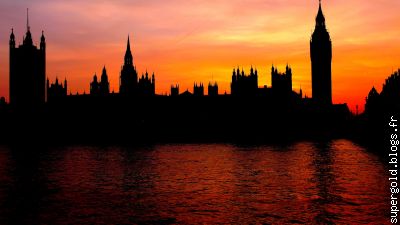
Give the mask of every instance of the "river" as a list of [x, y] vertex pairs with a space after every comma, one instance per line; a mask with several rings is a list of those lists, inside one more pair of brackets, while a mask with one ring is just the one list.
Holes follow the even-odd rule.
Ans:
[[88, 146], [48, 147], [38, 150], [4, 147], [0, 147], [0, 224], [184, 224], [390, 224], [388, 176], [384, 161], [364, 148], [348, 140], [341, 139], [322, 142], [311, 142], [306, 141], [281, 145], [195, 144], [164, 144], [148, 146], [124, 147], [98, 147]]

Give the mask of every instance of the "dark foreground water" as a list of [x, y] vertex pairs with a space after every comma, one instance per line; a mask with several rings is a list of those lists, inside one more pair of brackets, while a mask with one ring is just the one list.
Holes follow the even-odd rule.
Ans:
[[73, 147], [44, 149], [36, 153], [31, 149], [15, 149], [7, 147], [0, 147], [0, 224], [182, 224], [226, 224], [389, 224], [389, 207], [387, 173], [383, 162], [363, 148], [347, 140], [337, 140], [325, 143], [303, 142], [287, 145], [241, 146], [218, 144], [157, 145], [149, 147]]

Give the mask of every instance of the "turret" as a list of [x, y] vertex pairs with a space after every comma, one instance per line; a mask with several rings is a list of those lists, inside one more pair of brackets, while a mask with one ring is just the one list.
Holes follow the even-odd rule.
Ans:
[[232, 82], [236, 82], [237, 78], [236, 76], [236, 72], [234, 68], [233, 70], [232, 77]]
[[101, 78], [101, 82], [108, 82], [108, 77], [105, 66], [104, 65], [102, 72]]
[[10, 35], [10, 42], [9, 40], [10, 49], [14, 49], [15, 47], [15, 36], [13, 32], [13, 28], [11, 29], [12, 31]]
[[300, 97], [303, 98], [303, 92], [301, 86], [300, 89]]
[[44, 31], [42, 31], [41, 41], [40, 44], [40, 48], [41, 50], [45, 50], [46, 46], [44, 34]]
[[68, 91], [67, 86], [67, 81], [65, 77], [64, 84], [65, 95], [67, 95], [67, 89]]

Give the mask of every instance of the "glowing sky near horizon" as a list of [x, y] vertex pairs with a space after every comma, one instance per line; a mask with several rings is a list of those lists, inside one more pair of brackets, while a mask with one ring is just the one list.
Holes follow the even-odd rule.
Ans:
[[[21, 0], [2, 0], [0, 4], [0, 96], [8, 96], [8, 44], [11, 27], [15, 31], [17, 43], [21, 42], [26, 29], [26, 7], [30, 12], [30, 24], [34, 42], [38, 44], [41, 31], [44, 29], [47, 43], [47, 76], [53, 81], [57, 75], [60, 79], [68, 78], [70, 93], [89, 91], [89, 84], [95, 72], [99, 75], [104, 64], [107, 68], [112, 90], [118, 91], [120, 71], [126, 47], [127, 34], [130, 34], [134, 61], [140, 73], [147, 71], [156, 73], [156, 90], [158, 94], [169, 93], [170, 85], [179, 83], [181, 92], [187, 89], [191, 90], [194, 82], [202, 82], [206, 84], [212, 80], [219, 83], [221, 93], [230, 91], [229, 85], [233, 68], [239, 66], [248, 71], [252, 65], [259, 70], [259, 86], [270, 85], [270, 68], [273, 63], [282, 71], [288, 62], [293, 68], [293, 88], [297, 91], [302, 87], [304, 93], [311, 97], [311, 67], [309, 53], [309, 41], [315, 22], [318, 6], [317, 0], [145, 0], [119, 0], [109, 1], [89, 0], [83, 1], [39, 0], [35, 1]], [[400, 66], [400, 1], [389, 0], [366, 1], [362, 0], [321, 1], [327, 25], [333, 44], [333, 65], [332, 74], [334, 103], [347, 103], [353, 111], [356, 105], [363, 109], [365, 97], [373, 85], [380, 91], [385, 78]]]

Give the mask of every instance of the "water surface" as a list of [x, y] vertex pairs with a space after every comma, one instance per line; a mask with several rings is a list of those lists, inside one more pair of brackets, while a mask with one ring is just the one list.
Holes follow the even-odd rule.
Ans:
[[324, 143], [316, 142], [302, 142], [284, 145], [242, 146], [227, 144], [182, 144], [158, 145], [143, 147], [99, 147], [77, 146], [58, 148], [48, 148], [38, 151], [5, 147], [0, 147], [0, 224], [198, 224], [376, 224], [388, 224], [389, 220], [388, 207], [389, 207], [387, 174], [383, 162], [363, 148], [347, 140], [336, 140]]

